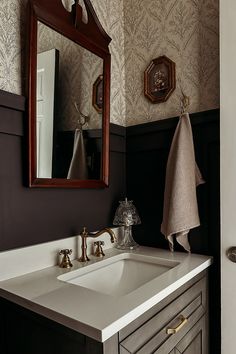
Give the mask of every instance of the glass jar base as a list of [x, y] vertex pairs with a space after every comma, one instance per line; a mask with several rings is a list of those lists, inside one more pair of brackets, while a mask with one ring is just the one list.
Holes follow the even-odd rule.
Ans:
[[134, 240], [132, 236], [132, 230], [131, 225], [127, 226], [124, 226], [124, 231], [122, 235], [118, 240], [116, 246], [116, 248], [123, 250], [134, 250], [140, 246], [134, 241]]
[[116, 244], [116, 246], [114, 246], [118, 249], [125, 250], [134, 250], [138, 248], [139, 246], [135, 241], [134, 242], [127, 244]]

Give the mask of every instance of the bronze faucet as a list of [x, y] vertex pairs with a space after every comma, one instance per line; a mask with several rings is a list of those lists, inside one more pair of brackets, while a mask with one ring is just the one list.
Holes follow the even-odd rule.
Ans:
[[80, 235], [82, 239], [82, 243], [81, 247], [82, 253], [81, 257], [79, 259], [80, 262], [85, 262], [90, 260], [87, 255], [87, 243], [86, 239], [89, 237], [94, 238], [100, 237], [99, 236], [106, 232], [109, 233], [110, 237], [112, 243], [114, 243], [116, 239], [114, 232], [109, 228], [105, 228], [99, 231], [94, 233], [88, 232], [86, 227], [85, 226], [80, 234]]

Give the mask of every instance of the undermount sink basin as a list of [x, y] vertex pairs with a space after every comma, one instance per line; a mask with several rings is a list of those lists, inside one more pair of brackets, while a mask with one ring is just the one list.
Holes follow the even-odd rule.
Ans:
[[155, 257], [148, 256], [129, 253], [123, 253], [78, 269], [65, 274], [58, 277], [59, 280], [83, 287], [105, 294], [116, 296], [121, 296], [126, 295], [142, 286], [146, 283], [166, 272], [179, 264], [178, 262], [168, 260]]

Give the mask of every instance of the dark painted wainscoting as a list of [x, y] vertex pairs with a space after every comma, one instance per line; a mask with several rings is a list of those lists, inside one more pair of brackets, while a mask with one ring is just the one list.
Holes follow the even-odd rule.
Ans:
[[125, 128], [111, 124], [110, 161], [110, 184], [108, 188], [98, 190], [74, 189], [48, 189], [37, 188], [31, 189], [27, 187], [27, 177], [28, 173], [27, 160], [27, 136], [26, 129], [27, 117], [24, 97], [0, 91], [0, 218], [0, 251], [54, 240], [78, 234], [83, 226], [87, 226], [91, 230], [96, 230], [107, 225], [111, 225], [114, 212], [120, 198], [125, 196]]
[[[142, 225], [134, 227], [135, 236], [138, 242], [144, 245], [167, 248], [168, 245], [160, 231], [160, 227], [162, 219], [165, 178], [166, 164], [169, 151], [178, 118], [172, 118], [162, 121], [134, 126], [127, 128], [127, 189], [129, 198], [134, 199], [136, 205], [141, 215], [142, 221]], [[197, 188], [199, 208], [201, 223], [200, 227], [190, 232], [190, 240], [193, 252], [208, 254], [215, 254], [215, 242], [219, 237], [219, 138], [219, 112], [215, 110], [205, 112], [192, 114], [191, 118], [194, 140], [196, 159], [206, 183]]]
[[[168, 244], [160, 231], [160, 227], [162, 220], [164, 188], [166, 165], [169, 151], [174, 132], [179, 118], [172, 118], [166, 120], [128, 127], [126, 132], [127, 136], [127, 184], [128, 198], [133, 199], [141, 216], [142, 224], [133, 228], [135, 238], [138, 243], [144, 245], [164, 248], [168, 248]], [[211, 353], [216, 354], [220, 352], [220, 161], [219, 128], [219, 110], [213, 110], [190, 115], [193, 131], [196, 159], [206, 183], [197, 188], [199, 210], [201, 226], [190, 232], [190, 241], [193, 252], [203, 254], [214, 255], [214, 264], [210, 271], [210, 304], [212, 341], [211, 346]], [[176, 250], [182, 250], [177, 245]]]

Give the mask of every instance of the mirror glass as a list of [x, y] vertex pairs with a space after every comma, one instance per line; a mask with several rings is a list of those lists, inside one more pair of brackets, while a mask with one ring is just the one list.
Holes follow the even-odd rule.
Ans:
[[77, 179], [84, 180], [101, 178], [102, 155], [103, 95], [104, 91], [103, 82], [104, 63], [102, 58], [96, 55], [47, 26], [41, 22], [37, 20], [37, 47], [36, 124], [36, 178], [47, 178]]

